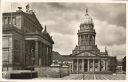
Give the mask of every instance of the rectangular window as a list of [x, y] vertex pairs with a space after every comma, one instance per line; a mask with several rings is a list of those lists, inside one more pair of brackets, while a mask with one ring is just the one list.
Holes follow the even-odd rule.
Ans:
[[16, 16], [16, 25], [18, 29], [21, 29], [21, 16]]
[[8, 18], [6, 17], [4, 17], [4, 24], [8, 24]]
[[14, 17], [12, 17], [12, 24], [15, 25], [16, 25], [16, 18]]
[[8, 60], [9, 60], [8, 56], [9, 52], [9, 49], [3, 49], [2, 56], [3, 65], [4, 64], [8, 64]]
[[3, 37], [2, 40], [2, 47], [4, 48], [8, 48], [9, 46], [9, 37]]
[[8, 17], [8, 24], [11, 24], [11, 17]]

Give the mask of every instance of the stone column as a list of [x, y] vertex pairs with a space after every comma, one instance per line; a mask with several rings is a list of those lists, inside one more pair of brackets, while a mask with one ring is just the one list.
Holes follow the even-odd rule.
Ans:
[[72, 72], [74, 72], [74, 59], [72, 59]]
[[41, 58], [42, 66], [44, 65], [44, 61], [43, 56], [44, 58], [43, 51], [43, 43], [41, 43], [42, 49], [41, 48], [42, 53], [41, 56], [42, 54]]
[[51, 57], [50, 55], [51, 59], [51, 63], [52, 65], [53, 54], [52, 49], [52, 45], [51, 48]]
[[47, 48], [47, 64], [49, 67], [49, 45]]
[[106, 68], [105, 61], [104, 59], [104, 61], [104, 72]]
[[38, 41], [35, 41], [35, 65], [37, 65], [38, 67], [39, 61], [38, 54], [39, 56], [38, 51], [39, 53], [38, 46]]
[[108, 68], [108, 61], [106, 59], [105, 63], [106, 61], [105, 65], [106, 63], [105, 67], [106, 65], [106, 70], [105, 68], [106, 72], [108, 70], [107, 66]]
[[82, 72], [84, 72], [84, 59], [82, 59]]
[[51, 58], [52, 54], [51, 47], [49, 47], [49, 65], [51, 65], [52, 57]]
[[78, 65], [78, 58], [77, 61], [77, 74], [79, 70], [78, 67], [79, 63]]
[[87, 62], [88, 60], [88, 71], [90, 71], [89, 60], [88, 58]]
[[44, 57], [43, 60], [44, 58], [44, 66], [46, 66], [46, 61], [47, 63], [46, 56], [47, 58], [46, 49], [47, 51], [46, 46], [44, 43], [43, 49], [44, 55], [43, 53]]
[[100, 60], [98, 60], [98, 66], [100, 72]]
[[106, 69], [106, 60], [104, 60], [104, 72]]
[[46, 61], [44, 62], [46, 62], [46, 66], [48, 66], [48, 46], [46, 44], [46, 52], [45, 57]]
[[43, 55], [43, 59], [42, 57], [43, 61], [42, 59], [43, 65], [44, 67], [45, 65], [45, 49], [44, 51], [45, 47], [44, 43], [42, 43], [42, 47], [43, 53], [42, 51]]
[[95, 67], [94, 60], [93, 58], [93, 71], [95, 71]]
[[41, 55], [42, 57], [41, 50], [42, 49], [41, 45], [42, 47], [41, 43], [40, 41], [39, 46], [38, 50], [39, 48], [38, 56], [39, 54], [38, 59], [39, 64], [37, 65], [41, 66], [42, 62], [41, 63], [42, 58]]

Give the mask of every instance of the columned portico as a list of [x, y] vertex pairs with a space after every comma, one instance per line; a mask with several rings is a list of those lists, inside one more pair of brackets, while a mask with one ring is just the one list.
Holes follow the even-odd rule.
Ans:
[[[91, 58], [87, 58], [87, 59], [73, 59], [72, 70], [77, 72], [76, 73], [83, 73], [83, 72], [100, 72], [100, 71], [107, 71], [107, 68], [108, 68], [108, 61], [105, 61], [104, 59], [101, 59], [99, 58], [99, 59], [95, 59], [94, 57], [92, 60]], [[101, 65], [101, 60], [102, 60], [102, 65]], [[77, 62], [75, 63], [75, 62]], [[101, 67], [103, 67], [101, 68]], [[103, 66], [102, 66], [103, 65]], [[75, 69], [76, 68], [76, 69]]]
[[27, 67], [28, 64], [28, 66], [32, 65], [30, 66], [34, 65], [32, 66], [38, 66], [36, 67], [41, 66], [47, 66], [51, 65], [52, 61], [51, 63], [52, 58], [51, 60], [52, 56], [51, 58], [52, 54], [52, 46], [48, 45], [47, 45], [42, 41], [40, 39], [34, 38], [28, 38], [30, 39], [26, 38], [26, 41], [25, 41], [27, 45], [25, 49], [26, 49], [26, 55], [25, 53], [26, 58], [26, 62], [25, 62]]

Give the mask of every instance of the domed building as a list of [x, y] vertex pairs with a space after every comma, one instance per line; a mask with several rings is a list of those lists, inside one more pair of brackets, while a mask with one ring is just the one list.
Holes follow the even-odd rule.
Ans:
[[110, 56], [108, 56], [108, 52], [106, 48], [105, 47], [105, 51], [103, 52], [100, 51], [95, 43], [95, 39], [96, 33], [94, 27], [93, 19], [92, 19], [90, 15], [89, 17], [88, 11], [86, 8], [86, 13], [84, 17], [84, 18], [80, 24], [80, 31], [79, 29], [77, 34], [78, 36], [78, 45], [76, 45], [76, 46], [72, 52], [72, 54], [70, 56], [72, 60], [72, 72], [75, 73], [92, 72], [92, 73], [101, 72], [115, 72], [116, 69], [116, 63], [112, 63], [116, 61], [116, 57]]

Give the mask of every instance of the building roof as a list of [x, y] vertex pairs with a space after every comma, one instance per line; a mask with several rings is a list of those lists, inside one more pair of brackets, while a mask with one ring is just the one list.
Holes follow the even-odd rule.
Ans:
[[[21, 9], [23, 8], [19, 7], [17, 8], [20, 9], [15, 12], [5, 12], [4, 11], [3, 16], [7, 17], [5, 16], [11, 16], [9, 17], [13, 16], [11, 17], [19, 15], [23, 17], [24, 18], [26, 18], [33, 23], [38, 31], [39, 32], [26, 32], [25, 34], [26, 36], [30, 35], [34, 35], [35, 34], [40, 36], [46, 40], [47, 40], [53, 44], [54, 44], [54, 42], [52, 38], [49, 34], [46, 29], [46, 25], [44, 30], [42, 33], [43, 28], [37, 18], [35, 14], [32, 10], [27, 9], [26, 12], [23, 12]], [[15, 25], [9, 24], [4, 24], [3, 27], [4, 28], [3, 31], [11, 30], [12, 29], [16, 30], [16, 32], [21, 32], [23, 31], [16, 28], [15, 29]], [[28, 5], [25, 7], [28, 8]]]
[[17, 15], [21, 15], [27, 18], [33, 22], [34, 24], [38, 25], [37, 28], [38, 29], [42, 31], [43, 29], [43, 27], [41, 25], [34, 12], [32, 13], [30, 13], [24, 12], [20, 10], [20, 13], [19, 11], [13, 12], [6, 12], [2, 13], [3, 15], [4, 16], [11, 15], [9, 16], [13, 15], [11, 16]]
[[50, 35], [47, 31], [46, 25], [45, 24], [45, 28], [43, 32], [42, 31], [43, 36], [53, 43], [54, 45], [54, 42], [52, 38], [52, 36], [50, 36]]

